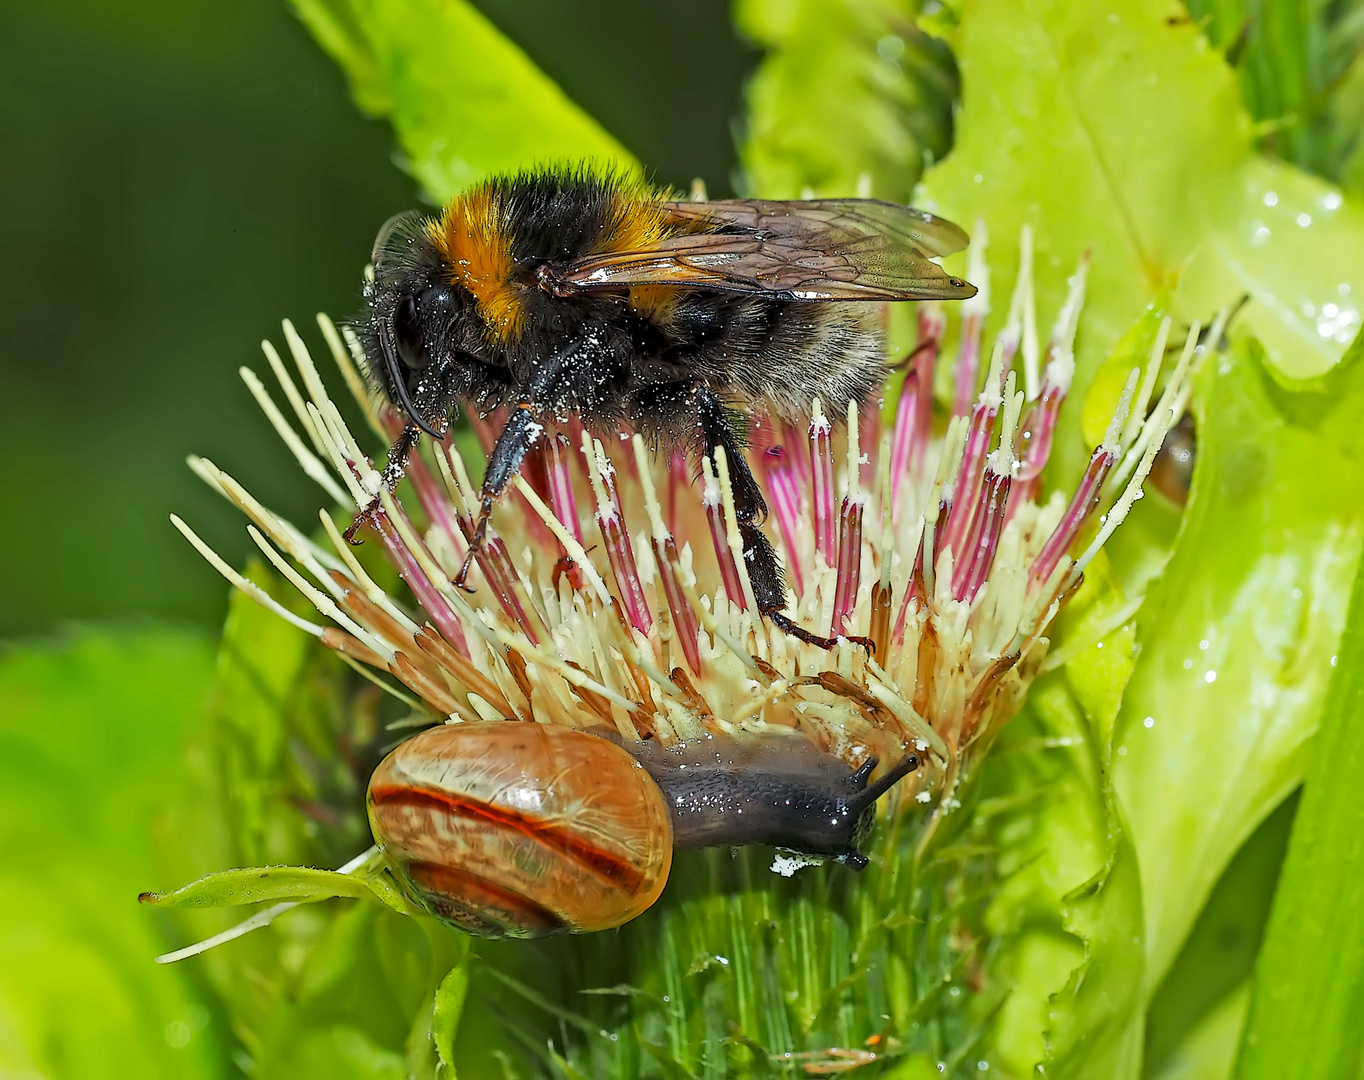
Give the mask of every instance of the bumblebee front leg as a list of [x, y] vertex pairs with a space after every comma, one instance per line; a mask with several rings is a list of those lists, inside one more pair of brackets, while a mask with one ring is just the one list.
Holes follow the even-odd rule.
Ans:
[[[587, 337], [580, 341], [571, 342], [557, 352], [534, 363], [521, 389], [521, 400], [514, 407], [489, 456], [481, 491], [481, 505], [464, 561], [453, 583], [467, 589], [466, 581], [473, 562], [483, 548], [494, 503], [502, 494], [517, 474], [526, 455], [543, 434], [544, 428], [538, 419], [542, 407], [556, 401], [572, 366], [599, 344], [595, 338]], [[580, 370], [578, 391], [587, 396], [592, 387], [584, 381]], [[598, 378], [606, 374], [607, 366], [603, 364], [598, 367]]]
[[[386, 463], [381, 475], [381, 485], [391, 493], [405, 474], [408, 461], [420, 438], [421, 428], [415, 423], [409, 422], [404, 427], [390, 449]], [[362, 542], [356, 538], [358, 531], [366, 525], [372, 524], [381, 507], [381, 499], [376, 497], [360, 510], [343, 535], [346, 541], [356, 547]]]
[[543, 434], [544, 428], [536, 418], [536, 407], [530, 402], [520, 402], [512, 411], [489, 456], [481, 491], [481, 502], [479, 512], [462, 566], [454, 581], [455, 585], [467, 589], [466, 580], [474, 560], [483, 548], [494, 503], [502, 494], [517, 474], [526, 455]]
[[[708, 388], [698, 385], [692, 391], [698, 410], [703, 453], [714, 461], [716, 447], [723, 447], [729, 467], [730, 482], [745, 563], [759, 612], [780, 630], [804, 642], [829, 651], [838, 644], [840, 638], [817, 635], [801, 627], [783, 612], [787, 605], [784, 575], [774, 547], [759, 525], [767, 516], [767, 507], [758, 484], [747, 462], [723, 404]], [[868, 637], [848, 637], [854, 642], [873, 652], [874, 644]]]

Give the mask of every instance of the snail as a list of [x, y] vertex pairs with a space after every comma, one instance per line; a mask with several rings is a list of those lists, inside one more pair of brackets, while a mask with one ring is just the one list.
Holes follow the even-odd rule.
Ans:
[[1184, 506], [1187, 502], [1192, 483], [1197, 444], [1195, 424], [1192, 414], [1186, 414], [1167, 434], [1154, 460], [1149, 476], [1150, 484], [1162, 495], [1178, 506]]
[[560, 726], [510, 721], [436, 726], [401, 744], [378, 766], [369, 783], [367, 802], [371, 828], [391, 869], [427, 912], [458, 929], [477, 936], [523, 938], [616, 928], [654, 904], [666, 883], [675, 848], [761, 844], [862, 868], [868, 863], [858, 846], [873, 826], [876, 800], [922, 762], [912, 751], [872, 784], [874, 757], [855, 770], [801, 738], [704, 739], [670, 750], [655, 743], [631, 744]]

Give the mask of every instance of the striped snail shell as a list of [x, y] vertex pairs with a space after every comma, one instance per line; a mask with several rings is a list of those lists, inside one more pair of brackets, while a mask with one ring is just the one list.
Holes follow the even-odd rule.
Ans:
[[401, 744], [382, 762], [370, 780], [367, 801], [371, 827], [393, 870], [430, 914], [472, 935], [502, 937], [536, 937], [565, 930], [578, 932], [614, 928], [637, 916], [656, 900], [666, 882], [672, 861], [673, 833], [663, 795], [643, 767], [621, 746], [583, 732], [527, 720], [436, 726]]

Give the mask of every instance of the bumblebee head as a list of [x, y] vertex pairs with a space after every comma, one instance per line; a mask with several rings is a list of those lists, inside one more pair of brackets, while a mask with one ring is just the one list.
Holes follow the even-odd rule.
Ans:
[[453, 400], [469, 381], [455, 346], [463, 306], [445, 271], [443, 257], [430, 239], [427, 219], [419, 212], [412, 211], [390, 217], [377, 234], [372, 253], [373, 276], [363, 289], [368, 310], [357, 328], [363, 341], [370, 377], [410, 421], [435, 438], [443, 438]]

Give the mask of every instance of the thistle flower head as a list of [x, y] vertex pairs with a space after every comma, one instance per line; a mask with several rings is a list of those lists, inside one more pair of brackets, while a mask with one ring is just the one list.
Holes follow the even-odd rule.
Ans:
[[[1169, 329], [1168, 319], [1144, 373], [1133, 371], [1106, 433], [1072, 495], [1042, 498], [1041, 477], [1070, 385], [1086, 267], [1081, 263], [1043, 351], [1036, 332], [1027, 233], [1006, 327], [985, 351], [989, 289], [961, 306], [951, 418], [935, 423], [933, 389], [949, 316], [938, 304], [919, 307], [919, 343], [891, 400], [832, 418], [813, 400], [808, 427], [751, 418], [751, 463], [766, 492], [790, 590], [788, 612], [803, 627], [841, 639], [831, 652], [790, 638], [759, 616], [741, 545], [724, 452], [703, 462], [699, 485], [680, 450], [647, 447], [637, 434], [588, 432], [571, 417], [541, 433], [513, 492], [498, 506], [468, 594], [451, 582], [464, 560], [479, 501], [464, 460], [449, 439], [410, 463], [410, 488], [393, 495], [327, 391], [306, 346], [288, 322], [284, 331], [298, 379], [267, 342], [266, 356], [295, 418], [291, 423], [254, 373], [242, 376], [300, 465], [338, 505], [359, 510], [380, 498], [372, 532], [411, 592], [410, 599], [389, 595], [365, 572], [328, 511], [321, 512], [322, 540], [276, 516], [210, 461], [194, 459], [195, 471], [251, 517], [250, 534], [272, 565], [313, 603], [324, 622], [299, 618], [222, 561], [178, 517], [174, 523], [233, 584], [320, 640], [382, 684], [453, 723], [527, 719], [673, 744], [712, 734], [802, 738], [857, 767], [871, 757], [893, 763], [914, 747], [928, 762], [889, 799], [894, 813], [932, 803], [934, 815], [952, 809], [956, 786], [1018, 707], [1047, 652], [1047, 629], [1095, 555], [1131, 507], [1167, 429], [1183, 413], [1199, 328], [1195, 325], [1154, 409], [1150, 408]], [[373, 404], [355, 367], [357, 343], [320, 317], [330, 353], [378, 438], [391, 439], [402, 425], [390, 409]], [[470, 418], [486, 452], [502, 418], [493, 414]], [[972, 255], [974, 281], [987, 281], [982, 228]]]

